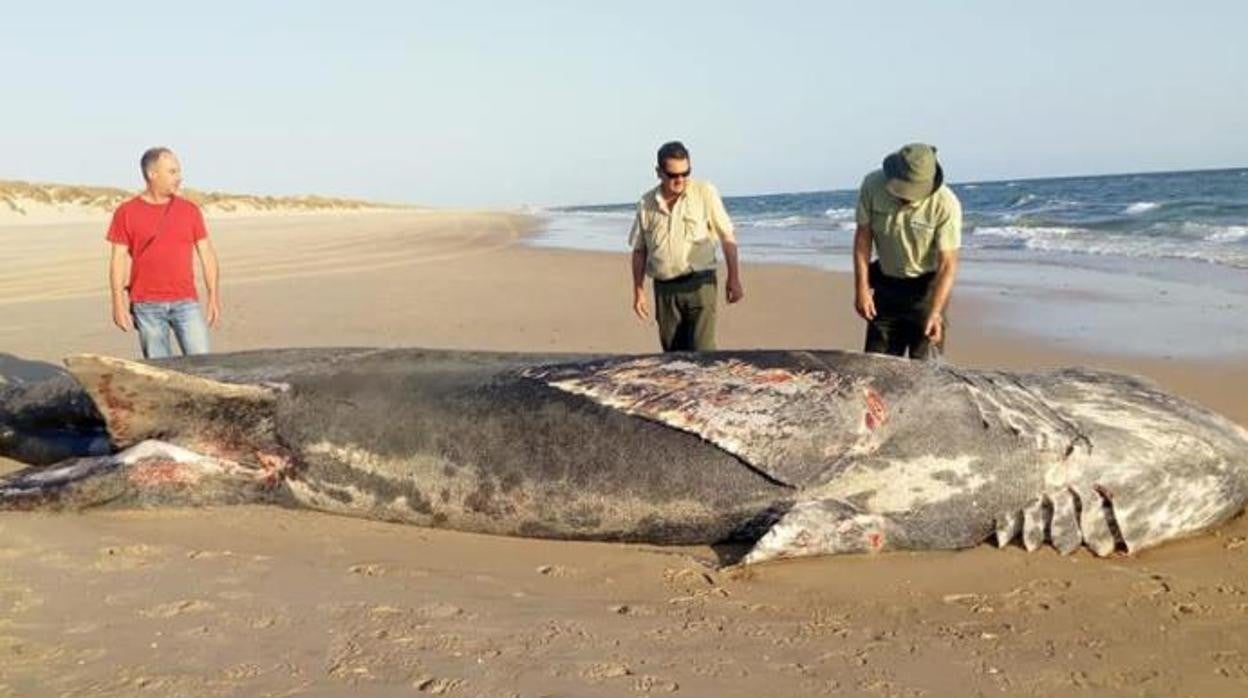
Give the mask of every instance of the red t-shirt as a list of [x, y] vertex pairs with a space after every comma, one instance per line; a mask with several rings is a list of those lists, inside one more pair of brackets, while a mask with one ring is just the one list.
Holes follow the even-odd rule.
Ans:
[[132, 260], [129, 284], [131, 302], [163, 302], [197, 299], [192, 261], [194, 244], [208, 235], [200, 209], [193, 202], [174, 196], [167, 204], [152, 204], [137, 196], [121, 204], [115, 212], [106, 237], [109, 242], [127, 245]]

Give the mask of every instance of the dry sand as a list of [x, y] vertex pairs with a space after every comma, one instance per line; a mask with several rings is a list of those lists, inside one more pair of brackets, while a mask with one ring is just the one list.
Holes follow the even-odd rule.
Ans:
[[[888, 696], [1047, 695], [1235, 696], [1248, 694], [1248, 525], [1242, 517], [1219, 531], [1128, 558], [982, 547], [955, 553], [906, 553], [785, 562], [734, 573], [713, 569], [713, 550], [493, 538], [259, 507], [202, 510], [89, 512], [79, 515], [0, 514], [0, 695], [315, 695], [610, 696], [649, 693], [706, 696], [803, 695]], [[516, 245], [534, 222], [508, 214], [426, 212], [382, 215], [209, 220], [224, 266], [224, 325], [213, 335], [217, 351], [296, 345], [405, 345], [551, 351], [654, 351], [655, 329], [631, 318], [626, 256], [537, 250]], [[0, 227], [7, 260], [0, 275], [0, 353], [47, 361], [81, 350], [133, 356], [136, 339], [110, 327], [106, 305], [103, 225]], [[747, 300], [721, 313], [722, 347], [858, 347], [862, 327], [851, 311], [846, 277], [807, 269], [747, 266]], [[1023, 367], [1084, 364], [1137, 372], [1248, 425], [1244, 358], [1200, 362], [1084, 355], [977, 328], [987, 308], [960, 296], [955, 303], [950, 359], [967, 365]]]

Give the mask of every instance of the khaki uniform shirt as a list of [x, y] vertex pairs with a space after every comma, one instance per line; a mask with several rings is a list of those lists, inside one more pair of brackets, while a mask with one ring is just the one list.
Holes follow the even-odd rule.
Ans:
[[961, 240], [962, 216], [961, 205], [955, 194], [944, 184], [926, 199], [908, 204], [897, 199], [885, 189], [886, 177], [882, 171], [874, 171], [864, 179], [860, 191], [856, 214], [856, 224], [869, 226], [882, 270], [888, 276], [896, 278], [912, 278], [938, 270], [939, 252], [959, 249]]
[[734, 228], [716, 188], [708, 182], [690, 180], [670, 211], [661, 193], [661, 185], [645, 193], [639, 201], [629, 240], [633, 250], [645, 249], [647, 254], [646, 273], [655, 280], [667, 280], [693, 272], [714, 269], [716, 265], [715, 249], [717, 242], [735, 242]]

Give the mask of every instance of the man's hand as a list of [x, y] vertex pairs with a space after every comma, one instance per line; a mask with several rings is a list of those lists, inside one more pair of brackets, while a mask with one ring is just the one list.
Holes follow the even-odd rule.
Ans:
[[943, 318], [940, 312], [930, 314], [925, 324], [924, 335], [934, 344], [939, 344], [943, 338]]
[[132, 319], [128, 308], [125, 307], [124, 304], [112, 303], [112, 316], [113, 322], [122, 332], [128, 332], [132, 327]]
[[872, 290], [868, 289], [860, 289], [856, 292], [855, 299], [855, 309], [858, 315], [869, 322], [877, 316]]
[[221, 314], [219, 299], [215, 296], [210, 296], [207, 303], [206, 312], [206, 322], [210, 328], [215, 328], [220, 318]]
[[634, 290], [633, 310], [637, 317], [643, 320], [649, 320], [649, 312], [644, 292], [644, 288], [639, 288]]
[[729, 278], [725, 290], [727, 303], [732, 304], [741, 301], [745, 296], [744, 291], [739, 279], [735, 278]]

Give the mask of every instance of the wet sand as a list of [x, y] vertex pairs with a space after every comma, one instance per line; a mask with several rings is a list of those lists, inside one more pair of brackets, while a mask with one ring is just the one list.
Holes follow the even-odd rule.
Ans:
[[[714, 550], [508, 539], [415, 528], [275, 508], [240, 507], [173, 511], [95, 511], [76, 515], [0, 514], [0, 696], [55, 695], [322, 695], [609, 696], [648, 693], [691, 695], [1243, 695], [1248, 687], [1248, 526], [1242, 518], [1214, 533], [1131, 556], [1106, 559], [1011, 548], [803, 560], [734, 571], [716, 570]], [[531, 249], [518, 244], [534, 221], [511, 214], [428, 212], [209, 221], [223, 262], [224, 322], [213, 338], [217, 351], [301, 345], [431, 346], [505, 350], [646, 352], [656, 349], [655, 328], [632, 318], [626, 256]], [[47, 362], [80, 350], [134, 356], [136, 338], [113, 329], [107, 317], [103, 224], [0, 228], [13, 259], [0, 274], [0, 353]], [[1243, 356], [1201, 361], [1084, 353], [991, 329], [993, 305], [958, 295], [953, 309], [949, 360], [965, 365], [1022, 368], [1083, 364], [1137, 372], [1248, 425], [1248, 373]], [[721, 347], [858, 348], [863, 325], [852, 313], [846, 276], [807, 269], [748, 265], [745, 303], [721, 310]]]

